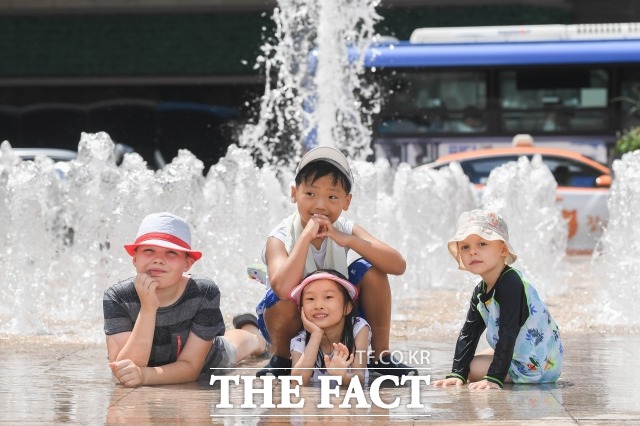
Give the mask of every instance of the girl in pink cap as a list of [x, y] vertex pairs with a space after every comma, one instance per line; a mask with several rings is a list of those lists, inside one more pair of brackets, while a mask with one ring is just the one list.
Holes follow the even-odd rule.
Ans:
[[329, 269], [321, 269], [306, 276], [304, 280], [290, 292], [290, 299], [299, 306], [302, 321], [304, 328], [291, 341], [290, 348], [293, 368], [291, 374], [302, 376], [304, 385], [317, 381], [320, 375], [330, 375], [342, 378], [342, 385], [348, 385], [353, 377], [357, 376], [362, 383], [367, 377], [367, 351], [371, 338], [370, 325], [362, 318], [355, 316], [354, 303], [358, 295], [358, 289], [339, 272]]
[[155, 213], [145, 217], [140, 225], [135, 242], [124, 247], [131, 256], [136, 272], [135, 276], [120, 282], [106, 290], [103, 299], [104, 323], [110, 368], [119, 382], [128, 387], [195, 381], [202, 374], [215, 374], [216, 369], [231, 368], [249, 355], [262, 355], [266, 349], [266, 342], [256, 326], [256, 320], [234, 321], [236, 329], [226, 331], [220, 308], [220, 292], [216, 284], [208, 278], [191, 276], [186, 273], [203, 254], [191, 248], [190, 226], [181, 218], [169, 213]]

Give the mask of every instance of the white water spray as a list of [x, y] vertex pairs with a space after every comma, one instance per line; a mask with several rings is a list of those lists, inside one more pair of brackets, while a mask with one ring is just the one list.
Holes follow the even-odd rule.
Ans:
[[337, 147], [352, 159], [365, 159], [370, 153], [371, 132], [369, 124], [371, 113], [377, 111], [379, 104], [376, 97], [376, 88], [366, 84], [359, 78], [364, 71], [364, 55], [372, 40], [375, 24], [381, 17], [374, 11], [379, 0], [329, 0], [321, 2], [310, 0], [281, 0], [273, 15], [276, 26], [275, 40], [265, 43], [257, 62], [266, 72], [265, 92], [261, 99], [259, 120], [245, 128], [238, 143], [255, 153], [259, 161], [293, 169], [299, 160], [301, 151], [316, 145], [328, 145]]
[[[203, 177], [203, 163], [185, 150], [159, 172], [149, 171], [139, 154], [127, 154], [119, 167], [115, 164], [112, 141], [105, 133], [81, 136], [78, 159], [71, 162], [68, 176], [60, 181], [50, 160], [38, 158], [35, 162], [20, 162], [5, 142], [0, 149], [0, 290], [0, 334], [53, 334], [102, 341], [102, 293], [107, 287], [134, 274], [132, 263], [122, 246], [132, 241], [142, 217], [151, 212], [170, 211], [183, 217], [193, 226], [193, 245], [205, 254], [191, 272], [212, 277], [222, 290], [222, 310], [226, 317], [255, 308], [264, 290], [246, 277], [246, 266], [259, 260], [268, 232], [294, 209], [288, 193], [295, 161], [306, 138], [304, 126], [318, 120], [316, 128], [351, 155], [355, 178], [354, 201], [347, 215], [406, 256], [408, 268], [404, 276], [391, 278], [396, 310], [419, 293], [427, 299], [432, 291], [459, 289], [465, 300], [471, 288], [462, 285], [474, 278], [458, 271], [446, 248], [446, 241], [453, 235], [457, 219], [462, 212], [477, 207], [469, 182], [458, 165], [439, 171], [413, 170], [404, 164], [394, 171], [385, 160], [372, 165], [359, 159], [366, 149], [348, 150], [352, 146], [368, 146], [368, 130], [340, 132], [358, 121], [358, 104], [351, 99], [331, 100], [337, 112], [315, 113], [326, 106], [304, 109], [304, 103], [316, 97], [305, 90], [309, 87], [307, 53], [313, 48], [320, 15], [312, 1], [281, 1], [276, 15], [281, 43], [273, 47], [276, 60], [266, 59], [268, 80], [274, 76], [276, 83], [267, 84], [259, 120], [245, 131], [240, 142], [244, 149], [231, 146], [225, 157]], [[490, 177], [482, 202], [507, 216], [513, 241], [520, 251], [522, 268], [541, 281], [535, 285], [550, 292], [559, 275], [553, 272], [564, 250], [550, 172], [535, 161], [499, 168]], [[620, 274], [605, 277], [628, 285], [633, 296], [638, 285], [627, 282], [638, 274], [618, 256], [626, 252], [626, 234], [632, 204], [637, 202], [637, 157], [625, 159], [616, 171], [610, 233], [601, 258], [610, 259], [607, 274], [619, 267]], [[342, 37], [353, 46], [365, 46], [375, 14], [372, 2], [340, 2], [360, 7], [360, 18], [343, 13], [339, 16], [356, 25], [354, 38]], [[635, 316], [630, 296], [615, 307], [621, 321]], [[317, 82], [318, 99], [330, 100], [336, 89]], [[357, 71], [343, 64], [334, 76], [349, 74], [347, 81], [357, 81]], [[294, 31], [299, 22], [315, 22], [316, 27], [303, 26], [299, 34]], [[329, 75], [319, 63], [317, 78]], [[257, 154], [262, 166], [257, 168], [250, 154]], [[336, 28], [346, 28], [345, 22], [335, 22]], [[609, 319], [605, 314], [599, 320], [606, 324]], [[323, 126], [324, 118], [334, 124]]]

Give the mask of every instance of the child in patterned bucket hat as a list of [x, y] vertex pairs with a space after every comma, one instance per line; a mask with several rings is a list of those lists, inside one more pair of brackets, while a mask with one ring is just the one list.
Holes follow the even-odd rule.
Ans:
[[513, 248], [509, 242], [509, 236], [507, 224], [503, 218], [495, 212], [483, 210], [475, 210], [463, 213], [459, 219], [455, 236], [449, 241], [448, 246], [449, 251], [458, 262], [459, 269], [466, 270], [466, 268], [459, 257], [458, 242], [462, 241], [470, 235], [475, 234], [489, 241], [502, 240], [505, 244], [508, 252], [505, 258], [505, 264], [509, 265], [515, 262], [517, 258]]
[[[524, 383], [544, 383], [555, 382], [561, 373], [563, 349], [557, 325], [535, 289], [521, 272], [509, 266], [518, 259], [509, 241], [508, 227], [503, 217], [496, 212], [484, 210], [474, 210], [462, 214], [458, 221], [455, 236], [448, 242], [448, 250], [457, 262], [459, 269], [479, 275], [482, 279], [473, 292], [466, 320], [457, 341], [452, 371], [445, 379], [434, 382], [434, 386], [462, 385], [469, 381], [469, 388], [474, 389], [502, 388], [505, 382]], [[491, 349], [475, 354], [478, 341], [486, 328], [486, 337]]]

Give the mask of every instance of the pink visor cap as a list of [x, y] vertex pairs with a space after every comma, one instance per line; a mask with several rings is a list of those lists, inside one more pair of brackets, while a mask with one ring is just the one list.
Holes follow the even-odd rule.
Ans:
[[138, 230], [135, 242], [124, 246], [125, 250], [134, 257], [136, 248], [140, 245], [151, 245], [188, 253], [194, 260], [199, 260], [202, 255], [201, 251], [191, 250], [191, 234], [189, 226], [185, 220], [170, 213], [165, 212], [150, 214], [143, 219]]
[[358, 295], [358, 291], [357, 287], [347, 280], [328, 272], [317, 272], [308, 276], [290, 292], [289, 297], [291, 300], [299, 305], [301, 304], [301, 298], [304, 288], [310, 283], [318, 280], [327, 279], [336, 282], [345, 288], [353, 301], [357, 300]]

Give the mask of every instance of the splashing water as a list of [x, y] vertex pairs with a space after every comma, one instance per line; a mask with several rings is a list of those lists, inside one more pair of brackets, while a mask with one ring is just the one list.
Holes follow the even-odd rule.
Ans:
[[319, 2], [312, 0], [280, 0], [273, 16], [276, 26], [275, 41], [265, 43], [262, 47], [262, 55], [257, 58], [258, 66], [264, 67], [266, 77], [265, 92], [261, 99], [259, 118], [256, 123], [246, 126], [239, 140], [239, 145], [250, 149], [260, 163], [277, 164], [291, 169], [297, 164], [302, 146], [328, 145], [337, 147], [353, 159], [363, 159], [370, 154], [371, 131], [369, 126], [371, 113], [377, 111], [379, 105], [376, 88], [365, 84], [359, 78], [363, 71], [364, 53], [371, 44], [375, 24], [380, 18], [375, 11], [378, 0], [330, 0]]
[[[156, 172], [149, 171], [139, 154], [128, 154], [120, 166], [115, 165], [112, 142], [106, 133], [82, 134], [77, 160], [72, 160], [65, 180], [57, 178], [52, 161], [45, 159], [13, 163], [8, 142], [2, 144], [2, 170], [0, 176], [6, 184], [0, 187], [2, 239], [0, 263], [4, 285], [0, 287], [0, 298], [14, 302], [0, 307], [0, 333], [19, 334], [68, 334], [99, 339], [102, 319], [101, 301], [103, 291], [112, 284], [133, 274], [133, 268], [122, 246], [134, 240], [139, 222], [146, 214], [156, 211], [170, 211], [182, 216], [192, 225], [194, 246], [203, 251], [204, 256], [190, 271], [210, 276], [221, 286], [223, 312], [231, 314], [254, 309], [264, 290], [246, 277], [246, 266], [259, 260], [266, 236], [276, 223], [291, 212], [293, 206], [287, 203], [291, 174], [277, 174], [270, 166], [256, 167], [247, 150], [232, 146], [226, 156], [203, 178], [201, 162], [187, 151], [183, 151], [165, 168]], [[404, 166], [395, 173], [386, 162], [375, 164], [355, 160], [353, 165], [356, 178], [354, 197], [361, 202], [349, 213], [392, 245], [405, 252], [412, 267], [405, 276], [394, 278], [397, 286], [426, 288], [443, 285], [440, 264], [449, 255], [436, 249], [445, 241], [458, 214], [473, 205], [468, 181], [460, 169], [415, 172]], [[450, 203], [450, 193], [463, 194], [456, 203]], [[420, 191], [422, 201], [416, 202], [414, 192]], [[423, 227], [414, 226], [422, 218]]]
[[[193, 266], [193, 274], [211, 276], [219, 285], [223, 295], [221, 307], [226, 316], [253, 309], [265, 290], [246, 276], [246, 265], [259, 261], [268, 231], [293, 210], [287, 192], [294, 175], [277, 171], [269, 166], [256, 167], [248, 150], [232, 146], [225, 157], [203, 178], [201, 161], [185, 150], [161, 171], [149, 171], [139, 154], [128, 154], [118, 167], [112, 155], [113, 145], [107, 134], [101, 133], [93, 135], [83, 134], [77, 160], [71, 161], [67, 177], [60, 181], [50, 159], [13, 163], [8, 142], [3, 143], [0, 158], [0, 243], [1, 299], [11, 301], [0, 306], [0, 334], [55, 334], [93, 340], [101, 340], [102, 292], [110, 285], [133, 274], [133, 268], [122, 246], [133, 241], [139, 222], [147, 213], [167, 210], [186, 218], [193, 227], [193, 245], [204, 252], [203, 258]], [[457, 163], [441, 170], [410, 169], [405, 163], [394, 171], [385, 160], [375, 164], [354, 160], [354, 203], [346, 214], [405, 255], [408, 267], [404, 275], [390, 279], [396, 306], [425, 305], [434, 291], [456, 291], [464, 303], [476, 278], [470, 274], [458, 271], [445, 246], [461, 213], [477, 206], [468, 180]], [[482, 198], [485, 206], [501, 211], [508, 219], [513, 243], [520, 257], [516, 265], [534, 281], [542, 295], [576, 291], [563, 282], [567, 265], [562, 263], [564, 227], [553, 199], [555, 185], [547, 168], [535, 159], [530, 163], [524, 159], [493, 171]], [[593, 306], [567, 306], [576, 318], [575, 329], [592, 324], [614, 324], [633, 319], [636, 264], [619, 253], [635, 252], [618, 247], [628, 239], [630, 216], [626, 207], [638, 204], [637, 156], [626, 158], [616, 166], [617, 177], [611, 204], [611, 227], [607, 230], [599, 260], [605, 264], [603, 282], [617, 282], [615, 288], [603, 285], [598, 301], [609, 300], [616, 313], [613, 317], [605, 310], [595, 319]], [[447, 318], [439, 318], [450, 332], [458, 328], [459, 307]]]
[[496, 211], [502, 214], [509, 226], [509, 240], [519, 258], [513, 266], [519, 269], [534, 283], [537, 290], [546, 295], [563, 293], [566, 289], [558, 279], [558, 272], [561, 268], [567, 245], [568, 229], [560, 207], [555, 198], [556, 182], [547, 166], [542, 161], [538, 154], [531, 161], [526, 157], [519, 158], [517, 162], [510, 162], [492, 171], [482, 196], [482, 205], [487, 209]]
[[[317, 114], [313, 114], [309, 120], [311, 128], [318, 127], [318, 144], [335, 146], [345, 152], [350, 158], [365, 159], [371, 152], [370, 146], [371, 134], [370, 127], [363, 123], [362, 118], [370, 117], [370, 111], [377, 108], [376, 103], [365, 107], [356, 95], [368, 100], [374, 99], [375, 89], [364, 85], [359, 78], [364, 70], [363, 66], [365, 53], [370, 45], [374, 30], [374, 25], [380, 17], [374, 12], [378, 1], [365, 0], [353, 1], [330, 0], [325, 2], [313, 2], [320, 6], [320, 19], [318, 27], [317, 71], [314, 84], [317, 106]], [[349, 57], [348, 47], [353, 51], [353, 58]]]
[[637, 314], [637, 295], [640, 290], [638, 279], [640, 275], [640, 263], [637, 258], [637, 254], [640, 249], [640, 228], [637, 223], [637, 213], [640, 209], [640, 150], [625, 154], [620, 160], [614, 160], [613, 167], [615, 178], [608, 203], [609, 221], [593, 259], [594, 280], [598, 283], [598, 291], [593, 294], [600, 308], [595, 313], [594, 322], [631, 327], [640, 325], [640, 319]]
[[[77, 159], [70, 162], [68, 175], [60, 180], [52, 161], [42, 158], [25, 162], [18, 160], [6, 141], [0, 148], [0, 298], [6, 302], [0, 305], [0, 334], [54, 334], [84, 340], [102, 340], [102, 293], [109, 286], [135, 272], [123, 245], [133, 240], [142, 217], [151, 212], [169, 211], [183, 217], [192, 225], [193, 245], [205, 254], [190, 272], [214, 278], [222, 290], [222, 310], [227, 318], [236, 313], [253, 310], [265, 290], [246, 277], [246, 265], [259, 261], [268, 232], [295, 207], [289, 203], [289, 190], [302, 141], [308, 141], [316, 130], [319, 143], [333, 144], [350, 154], [355, 178], [354, 201], [346, 215], [401, 252], [407, 260], [407, 271], [402, 277], [390, 277], [396, 309], [417, 311], [414, 320], [440, 322], [446, 330], [457, 331], [464, 303], [453, 308], [438, 298], [445, 292], [458, 292], [458, 301], [468, 299], [475, 276], [458, 271], [445, 246], [461, 213], [478, 205], [469, 181], [458, 164], [438, 171], [411, 168], [402, 164], [396, 171], [384, 160], [373, 164], [362, 161], [370, 141], [366, 116], [370, 111], [356, 101], [353, 93], [371, 90], [358, 85], [359, 60], [321, 65], [326, 57], [346, 58], [346, 43], [357, 53], [367, 46], [376, 18], [374, 1], [339, 1], [282, 0], [274, 15], [277, 25], [277, 45], [264, 45], [262, 61], [268, 78], [258, 121], [244, 130], [237, 147], [232, 145], [224, 158], [203, 177], [203, 163], [185, 149], [169, 164], [157, 172], [149, 170], [139, 154], [127, 154], [119, 167], [115, 164], [112, 141], [106, 133], [82, 134]], [[567, 233], [554, 200], [555, 184], [548, 169], [536, 158], [506, 165], [492, 172], [482, 197], [482, 204], [506, 215], [513, 243], [520, 256], [517, 265], [534, 280], [542, 295], [574, 291], [563, 280], [576, 278], [562, 261]], [[577, 306], [572, 292], [566, 307], [577, 320], [576, 329], [587, 323], [614, 324], [634, 319], [633, 295], [637, 294], [637, 263], [623, 256], [640, 238], [629, 239], [633, 212], [639, 211], [638, 181], [639, 155], [628, 155], [615, 165], [616, 177], [610, 207], [611, 221], [602, 243], [598, 259], [602, 278], [590, 277], [590, 271], [577, 278], [584, 281], [598, 279], [614, 285], [602, 285], [598, 300], [611, 300], [610, 309], [593, 316], [593, 306]], [[310, 62], [306, 59], [313, 48], [317, 48], [318, 67], [313, 81], [309, 81]], [[408, 326], [409, 336], [424, 336], [424, 328]], [[331, 77], [343, 76], [338, 87], [330, 84]]]

